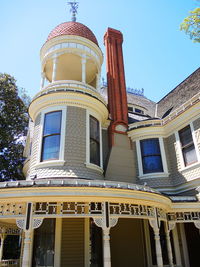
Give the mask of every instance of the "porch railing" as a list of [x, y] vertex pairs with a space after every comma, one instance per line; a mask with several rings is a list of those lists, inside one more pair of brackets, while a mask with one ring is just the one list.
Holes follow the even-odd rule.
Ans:
[[17, 259], [12, 259], [14, 260], [10, 259], [12, 260], [2, 260], [0, 263], [0, 267], [5, 267], [6, 265], [6, 267], [10, 266], [19, 267], [20, 266], [19, 262], [21, 261]]

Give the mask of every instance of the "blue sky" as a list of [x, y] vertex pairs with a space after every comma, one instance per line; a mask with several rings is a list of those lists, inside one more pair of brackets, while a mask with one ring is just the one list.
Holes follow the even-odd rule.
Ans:
[[[103, 44], [103, 36], [109, 26], [119, 30], [123, 33], [124, 39], [123, 47], [126, 78], [126, 82], [127, 86], [140, 89], [144, 87], [144, 92], [145, 96], [155, 101], [158, 101], [188, 76], [199, 67], [200, 44], [193, 43], [184, 33], [179, 31], [179, 26], [185, 16], [187, 16], [189, 11], [195, 8], [198, 3], [194, 0], [129, 0], [125, 1], [117, 0], [79, 0], [78, 21], [86, 25], [95, 33], [102, 51], [105, 55], [105, 48]], [[34, 96], [39, 90], [40, 82], [40, 74], [41, 70], [40, 65], [39, 52], [49, 33], [54, 27], [63, 22], [72, 19], [69, 11], [69, 7], [66, 0], [19, 0], [15, 1], [1, 0], [0, 33], [1, 38], [0, 49], [0, 72], [7, 72], [14, 76], [17, 80], [18, 86], [25, 88], [30, 96]], [[105, 78], [105, 59], [102, 74]]]

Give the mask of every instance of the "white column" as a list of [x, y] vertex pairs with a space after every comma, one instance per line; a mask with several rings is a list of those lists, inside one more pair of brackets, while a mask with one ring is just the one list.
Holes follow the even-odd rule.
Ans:
[[154, 232], [155, 245], [156, 249], [157, 265], [159, 267], [163, 267], [163, 262], [162, 253], [160, 241], [159, 228], [155, 229], [157, 228], [153, 228]]
[[110, 228], [104, 228], [102, 229], [103, 235], [103, 259], [104, 265], [102, 266], [107, 267], [111, 267], [111, 260], [110, 243]]
[[24, 244], [23, 255], [22, 262], [22, 266], [25, 267], [30, 267], [31, 261], [31, 244], [32, 240], [31, 239], [32, 235], [32, 231], [28, 230], [30, 231], [25, 231]]
[[166, 222], [165, 225], [165, 231], [166, 235], [167, 249], [168, 253], [169, 265], [170, 267], [174, 267], [173, 260], [172, 248], [170, 238], [170, 229], [169, 231], [168, 226]]
[[101, 77], [100, 73], [97, 73], [96, 76], [96, 89], [99, 90], [100, 88], [100, 77]]
[[41, 87], [40, 85], [42, 91], [43, 86], [44, 88], [45, 80], [45, 73], [43, 71], [41, 74]]
[[56, 56], [53, 60], [53, 68], [52, 77], [52, 81], [53, 83], [56, 79], [57, 69], [57, 62], [58, 60]]
[[0, 253], [0, 263], [2, 261], [3, 253], [4, 242], [6, 235], [5, 234], [1, 234], [1, 240]]
[[82, 68], [82, 82], [85, 83], [86, 83], [86, 58], [84, 57], [81, 58]]

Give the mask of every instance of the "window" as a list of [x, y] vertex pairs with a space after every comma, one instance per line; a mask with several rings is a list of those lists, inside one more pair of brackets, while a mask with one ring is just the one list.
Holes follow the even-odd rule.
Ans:
[[197, 157], [194, 144], [192, 135], [190, 126], [189, 125], [179, 131], [178, 133], [179, 133], [180, 142], [183, 158], [185, 166], [191, 165], [192, 164], [196, 162], [197, 162]]
[[144, 114], [144, 111], [140, 109], [136, 108], [135, 107], [135, 112], [140, 114]]
[[44, 121], [43, 135], [42, 142], [42, 148], [41, 161], [52, 160], [59, 159], [60, 145], [61, 122], [62, 112], [62, 111], [54, 111], [56, 112], [52, 112], [45, 114]]
[[161, 155], [159, 140], [158, 138], [154, 138], [152, 139], [141, 140], [140, 143], [142, 160], [143, 174], [154, 173], [159, 172], [163, 172], [163, 167]]
[[128, 107], [128, 111], [133, 112], [133, 107], [129, 106]]
[[89, 124], [90, 122], [90, 163], [96, 164], [96, 165], [100, 166], [100, 134], [99, 123], [97, 119], [90, 115], [89, 120], [90, 120]]
[[32, 266], [35, 267], [45, 267], [43, 266], [53, 267], [54, 265], [55, 244], [55, 225], [56, 223], [54, 218], [49, 218], [44, 220], [42, 224], [39, 228], [35, 229], [34, 234], [33, 255]]

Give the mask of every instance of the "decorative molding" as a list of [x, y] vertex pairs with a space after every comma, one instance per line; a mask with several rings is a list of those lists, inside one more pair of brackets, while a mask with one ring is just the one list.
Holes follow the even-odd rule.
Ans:
[[39, 228], [42, 224], [43, 222], [43, 218], [39, 218], [41, 219], [33, 219], [32, 228], [35, 229]]
[[176, 223], [174, 222], [169, 222], [168, 225], [168, 230], [170, 231], [174, 229], [176, 225]]
[[194, 221], [194, 224], [196, 228], [200, 229], [200, 221]]
[[151, 227], [152, 227], [154, 231], [159, 231], [159, 229], [158, 224], [156, 219], [149, 219], [149, 223]]
[[18, 219], [20, 220], [16, 220], [16, 223], [17, 227], [23, 230], [24, 230], [25, 226], [25, 219]]

